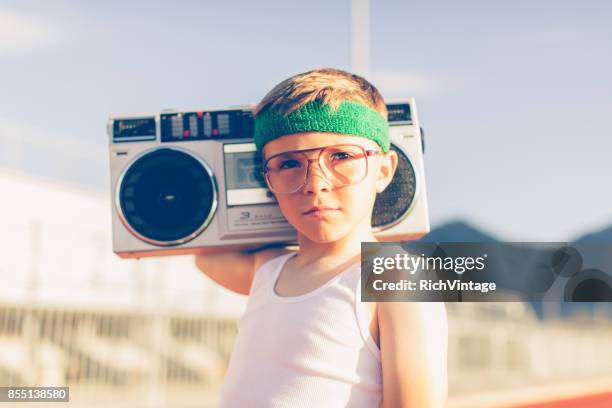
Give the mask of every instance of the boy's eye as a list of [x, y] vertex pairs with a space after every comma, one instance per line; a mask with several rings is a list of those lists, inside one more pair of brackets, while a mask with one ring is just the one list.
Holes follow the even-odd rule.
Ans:
[[350, 158], [353, 157], [350, 153], [344, 152], [335, 152], [330, 155], [330, 156], [332, 160], [345, 160]]
[[290, 169], [299, 166], [299, 161], [295, 160], [285, 160], [278, 165], [278, 169], [281, 170], [286, 169]]

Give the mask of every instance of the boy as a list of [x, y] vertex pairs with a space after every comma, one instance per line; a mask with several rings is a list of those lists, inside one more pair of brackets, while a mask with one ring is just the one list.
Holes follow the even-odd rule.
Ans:
[[397, 165], [397, 154], [391, 150], [384, 100], [374, 86], [361, 77], [336, 69], [317, 69], [294, 76], [282, 82], [266, 95], [255, 109], [255, 143], [263, 159], [263, 171], [269, 188], [274, 193], [283, 214], [298, 233], [299, 250], [269, 249], [250, 254], [206, 254], [195, 257], [197, 266], [216, 282], [233, 291], [249, 295], [246, 311], [238, 323], [238, 334], [221, 393], [220, 407], [441, 407], [445, 405], [447, 390], [447, 324], [444, 305], [439, 303], [383, 302], [360, 302], [360, 242], [377, 242], [370, 225], [376, 194], [382, 192], [391, 181]]

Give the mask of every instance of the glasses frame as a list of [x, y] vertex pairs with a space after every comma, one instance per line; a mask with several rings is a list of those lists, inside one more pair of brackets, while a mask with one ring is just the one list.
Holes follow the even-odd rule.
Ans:
[[[310, 174], [311, 163], [315, 161], [317, 162], [321, 171], [330, 185], [333, 185], [325, 171], [321, 163], [322, 152], [329, 148], [336, 148], [342, 146], [346, 146], [357, 147], [361, 149], [366, 160], [366, 170], [362, 179], [353, 183], [340, 186], [343, 187], [354, 185], [364, 180], [367, 176], [369, 169], [368, 157], [383, 154], [381, 150], [366, 149], [365, 147], [356, 144], [344, 143], [345, 144], [340, 144], [314, 148], [282, 152], [274, 155], [268, 158], [263, 165], [260, 171], [267, 183], [270, 190], [276, 194], [292, 194], [300, 190], [305, 186]], [[287, 192], [279, 192], [274, 190], [268, 177], [269, 173], [267, 165], [270, 160], [285, 153], [301, 153], [306, 157], [307, 163], [307, 167], [304, 179], [301, 185], [293, 191]], [[318, 150], [318, 154], [316, 158], [310, 159], [303, 153]]]

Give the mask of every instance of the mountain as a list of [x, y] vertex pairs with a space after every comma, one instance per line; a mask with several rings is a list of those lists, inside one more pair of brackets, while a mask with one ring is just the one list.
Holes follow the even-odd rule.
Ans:
[[612, 243], [612, 225], [598, 231], [585, 234], [570, 242], [608, 242]]
[[[522, 272], [532, 271], [534, 262], [550, 259], [549, 251], [535, 245], [523, 245], [518, 246], [508, 243], [499, 242], [495, 237], [484, 232], [462, 220], [456, 220], [434, 228], [419, 241], [424, 242], [472, 242], [497, 243], [504, 248], [500, 251], [503, 264], [512, 266], [510, 268], [496, 269], [504, 275], [497, 275], [496, 281], [508, 283], [511, 287], [513, 279], [525, 283], [533, 280], [517, 277]], [[590, 278], [579, 278], [591, 284], [590, 290], [597, 289], [610, 291], [612, 279], [612, 226], [599, 231], [586, 234], [573, 241], [568, 241], [570, 246], [577, 250], [580, 255], [579, 269], [589, 274]], [[605, 313], [612, 314], [612, 303], [574, 302], [551, 302], [547, 306], [540, 302], [529, 302], [538, 318], [589, 315], [596, 313]], [[597, 268], [601, 273], [596, 276], [585, 270]], [[513, 270], [513, 274], [508, 274], [507, 270]], [[578, 289], [577, 285], [574, 292]]]
[[498, 242], [498, 240], [492, 236], [461, 220], [455, 220], [432, 229], [428, 234], [421, 238], [421, 241], [426, 242]]

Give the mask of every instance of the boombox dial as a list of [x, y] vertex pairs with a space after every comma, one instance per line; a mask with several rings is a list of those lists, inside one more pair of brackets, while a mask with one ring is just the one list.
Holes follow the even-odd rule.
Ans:
[[175, 147], [154, 148], [135, 158], [131, 164], [127, 166], [118, 184], [116, 205], [123, 224], [142, 240], [155, 245], [166, 246], [182, 244], [194, 239], [206, 228], [213, 216], [217, 207], [217, 186], [213, 173], [205, 163], [187, 151]]

